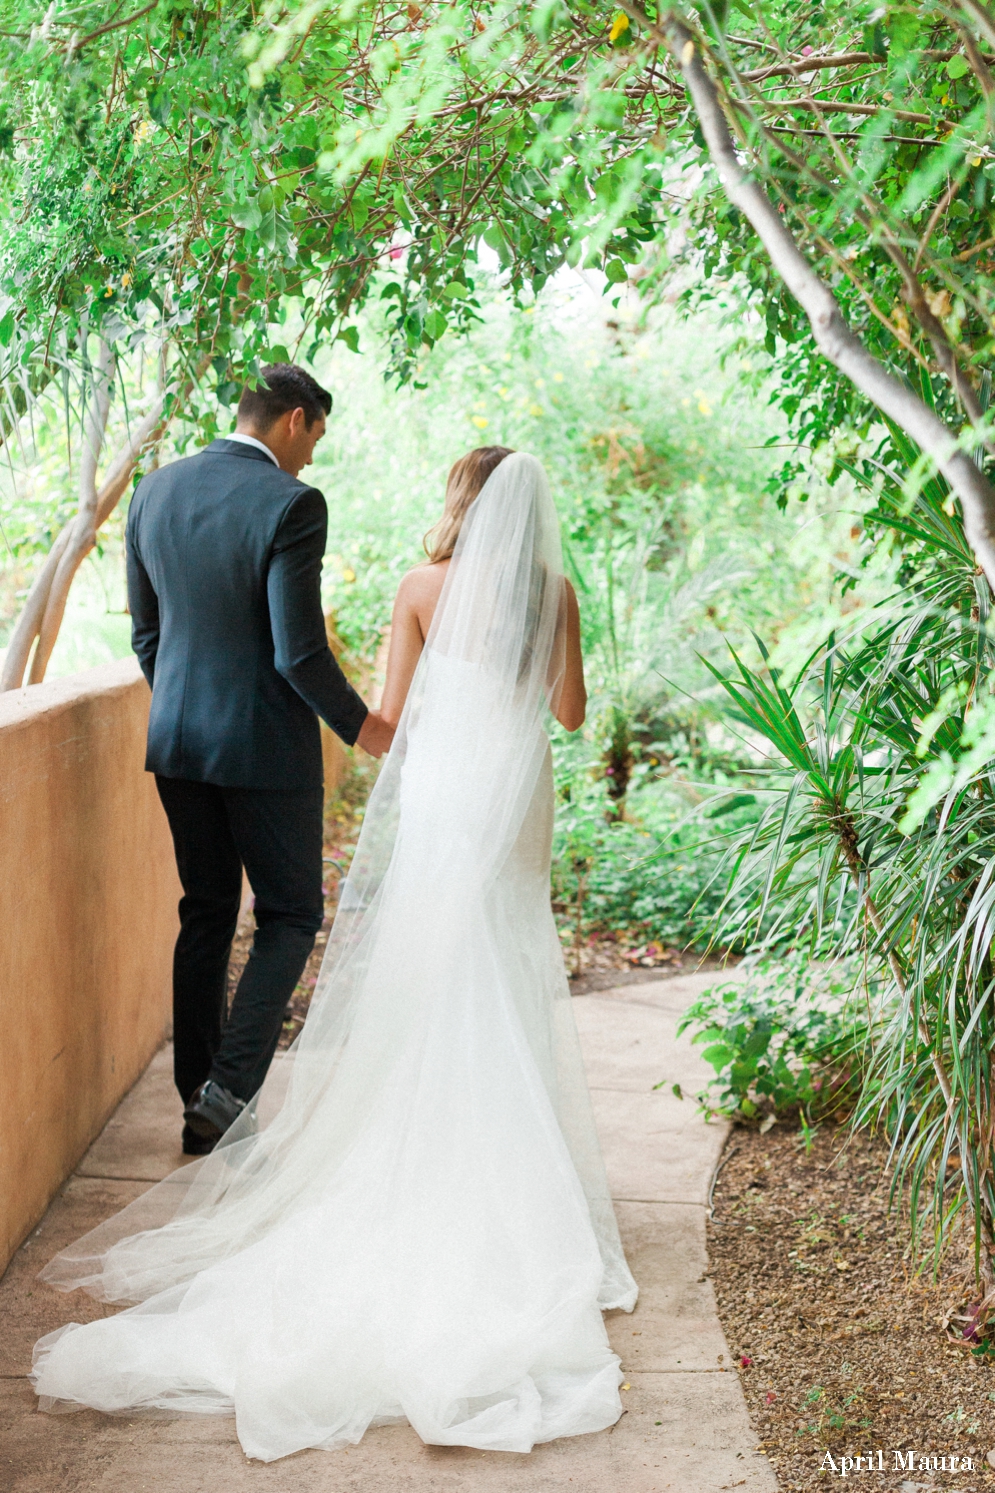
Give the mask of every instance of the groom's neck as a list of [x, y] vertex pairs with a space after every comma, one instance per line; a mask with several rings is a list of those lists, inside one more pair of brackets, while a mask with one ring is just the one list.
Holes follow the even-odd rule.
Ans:
[[265, 445], [279, 461], [278, 453], [274, 450], [272, 441], [268, 439], [268, 435], [248, 422], [237, 421], [235, 433], [239, 435], [249, 436]]

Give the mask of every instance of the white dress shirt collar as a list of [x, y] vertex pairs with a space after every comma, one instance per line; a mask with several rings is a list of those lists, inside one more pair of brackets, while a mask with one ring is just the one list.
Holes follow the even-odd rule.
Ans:
[[279, 466], [277, 459], [268, 446], [258, 439], [248, 434], [237, 432], [223, 438], [251, 446], [265, 453], [275, 465]]

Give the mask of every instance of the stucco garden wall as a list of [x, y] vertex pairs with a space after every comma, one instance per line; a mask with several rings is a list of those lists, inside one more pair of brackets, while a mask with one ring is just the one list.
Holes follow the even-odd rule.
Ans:
[[143, 769], [149, 691], [135, 661], [128, 660], [0, 696], [0, 1271], [167, 1035], [170, 1007], [170, 974], [179, 890], [168, 827], [151, 778]]

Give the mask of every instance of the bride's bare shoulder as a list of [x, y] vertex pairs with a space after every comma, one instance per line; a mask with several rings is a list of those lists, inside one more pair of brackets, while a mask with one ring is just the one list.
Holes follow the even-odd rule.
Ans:
[[413, 606], [417, 611], [422, 604], [437, 601], [449, 566], [449, 559], [438, 562], [425, 562], [416, 566], [403, 577], [398, 588], [397, 601]]

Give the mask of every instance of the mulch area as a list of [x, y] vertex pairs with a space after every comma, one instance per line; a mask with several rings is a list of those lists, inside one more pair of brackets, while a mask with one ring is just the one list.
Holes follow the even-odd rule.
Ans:
[[672, 958], [643, 967], [624, 958], [613, 941], [607, 940], [592, 946], [592, 958], [584, 963], [582, 974], [569, 976], [571, 993], [577, 996], [593, 994], [599, 991], [650, 982], [657, 983], [664, 978], [701, 972], [719, 972], [737, 962], [735, 958], [704, 956], [692, 950], [671, 950]]
[[736, 955], [703, 955], [693, 949], [680, 949], [617, 932], [588, 934], [578, 947], [571, 913], [564, 913], [559, 905], [553, 903], [572, 994], [579, 995], [703, 971], [719, 971], [739, 962]]
[[[985, 1459], [995, 1444], [995, 1367], [973, 1358], [960, 1326], [944, 1323], [972, 1294], [968, 1247], [953, 1246], [936, 1280], [929, 1269], [917, 1274], [908, 1255], [906, 1227], [898, 1213], [888, 1211], [887, 1147], [882, 1139], [825, 1123], [806, 1154], [802, 1136], [790, 1122], [780, 1122], [765, 1135], [744, 1126], [733, 1130], [715, 1185], [709, 1235], [710, 1272], [725, 1334], [744, 1389], [758, 1444], [771, 1460], [784, 1493], [825, 1487], [840, 1475], [825, 1458], [864, 1457], [864, 1467], [849, 1470], [847, 1485], [901, 1491], [950, 1486], [963, 1490], [995, 1487], [995, 1470]], [[895, 1452], [914, 1453], [913, 1470], [896, 1471]], [[947, 1456], [947, 1469], [919, 1459]], [[867, 1454], [874, 1453], [874, 1473], [867, 1472]], [[885, 1470], [876, 1471], [881, 1448]], [[974, 1468], [961, 1470], [967, 1456]]]

